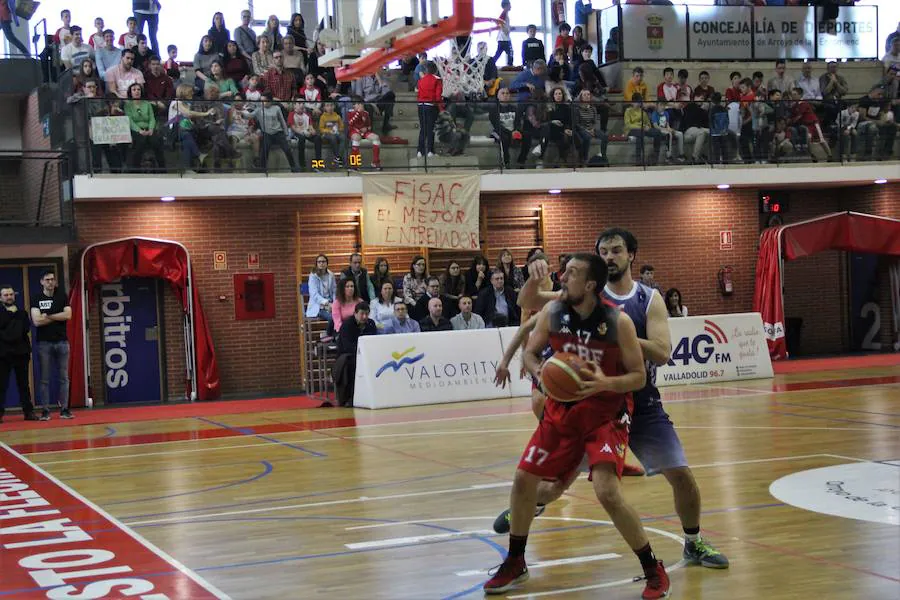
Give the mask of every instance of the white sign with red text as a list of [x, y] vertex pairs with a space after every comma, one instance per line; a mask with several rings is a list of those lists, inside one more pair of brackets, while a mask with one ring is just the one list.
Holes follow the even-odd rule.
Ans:
[[678, 318], [669, 318], [669, 323], [672, 352], [668, 363], [656, 369], [656, 383], [658, 387], [674, 385], [704, 383], [774, 377], [760, 313], [737, 313], [732, 314]]
[[219, 599], [228, 597], [181, 564], [133, 532], [107, 513], [0, 441], [0, 588], [0, 595], [23, 600], [46, 598], [53, 600], [66, 598], [86, 600], [132, 598], [144, 600]]

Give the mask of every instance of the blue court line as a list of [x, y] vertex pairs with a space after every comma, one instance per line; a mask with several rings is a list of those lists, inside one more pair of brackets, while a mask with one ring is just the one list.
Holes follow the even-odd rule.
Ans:
[[166, 495], [111, 502], [104, 503], [104, 506], [110, 506], [149, 501], [179, 497], [198, 494], [215, 491], [238, 486], [256, 481], [268, 475], [273, 471], [273, 467], [271, 463], [267, 461], [259, 461], [265, 467], [262, 472], [246, 479], [197, 490]]
[[284, 442], [268, 436], [254, 433], [253, 428], [242, 428], [234, 427], [202, 417], [192, 417], [195, 419], [210, 424], [238, 433], [242, 435], [255, 437], [260, 439], [304, 452], [317, 457], [326, 457], [324, 453], [317, 452], [295, 444]]
[[106, 426], [106, 434], [96, 439], [100, 439], [107, 438], [115, 436], [117, 432], [116, 429], [110, 426]]
[[[256, 464], [260, 462], [259, 460], [243, 460], [243, 461], [209, 464], [202, 464], [187, 466], [156, 469], [151, 469], [132, 471], [126, 471], [93, 475], [85, 475], [73, 477], [56, 476], [67, 482], [86, 479], [95, 479], [123, 477], [180, 471], [218, 468], [249, 464]], [[289, 459], [292, 460], [303, 460], [303, 458]]]
[[825, 407], [817, 406], [813, 404], [803, 403], [792, 403], [777, 401], [773, 403], [782, 406], [787, 406], [809, 408], [832, 411], [858, 413], [891, 417], [900, 417], [900, 414], [896, 413], [889, 413], [856, 409]]
[[453, 600], [481, 591], [484, 585], [485, 581], [482, 581], [467, 589], [457, 593], [445, 597], [441, 600]]
[[[764, 408], [745, 407], [713, 403], [710, 405], [720, 408], [727, 408], [737, 410], [788, 416], [832, 422], [859, 424], [897, 429], [900, 429], [900, 425], [885, 424], [859, 420], [801, 414]], [[777, 402], [772, 403], [777, 404]]]

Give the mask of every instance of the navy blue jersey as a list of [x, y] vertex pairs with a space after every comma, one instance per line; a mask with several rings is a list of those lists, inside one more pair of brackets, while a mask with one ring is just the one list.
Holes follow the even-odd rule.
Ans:
[[[659, 294], [656, 290], [640, 282], [635, 281], [631, 291], [626, 296], [620, 296], [612, 292], [607, 284], [603, 291], [603, 297], [610, 302], [618, 306], [628, 314], [635, 326], [638, 338], [647, 340], [647, 314], [654, 294]], [[660, 394], [655, 385], [657, 364], [645, 360], [647, 376], [645, 387], [633, 393], [636, 407], [647, 404], [651, 404], [660, 400]]]

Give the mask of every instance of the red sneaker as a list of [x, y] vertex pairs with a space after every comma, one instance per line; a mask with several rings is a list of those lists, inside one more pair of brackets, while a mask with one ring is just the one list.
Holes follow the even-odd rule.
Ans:
[[653, 573], [646, 576], [646, 586], [642, 594], [642, 600], [657, 600], [668, 596], [670, 588], [670, 581], [665, 569], [662, 561], [658, 561], [656, 568]]
[[622, 476], [643, 476], [647, 473], [639, 466], [635, 466], [627, 464], [623, 466]]
[[484, 584], [483, 589], [485, 593], [490, 595], [497, 594], [503, 594], [517, 585], [523, 583], [529, 579], [529, 572], [525, 562], [524, 555], [516, 558], [507, 558], [499, 567], [490, 579]]

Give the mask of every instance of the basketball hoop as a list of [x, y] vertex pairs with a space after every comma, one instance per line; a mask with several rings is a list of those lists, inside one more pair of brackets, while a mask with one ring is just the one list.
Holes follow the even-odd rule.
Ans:
[[[459, 93], [468, 96], [484, 96], [484, 74], [488, 60], [492, 58], [487, 54], [477, 55], [472, 58], [467, 57], [468, 52], [463, 52], [455, 38], [450, 38], [450, 52], [448, 57], [437, 57], [435, 61], [442, 83], [444, 95], [452, 97]], [[483, 33], [499, 29], [502, 21], [490, 18], [477, 18], [472, 34]], [[484, 27], [478, 28], [477, 23], [486, 23]], [[470, 36], [466, 43], [471, 44]]]

